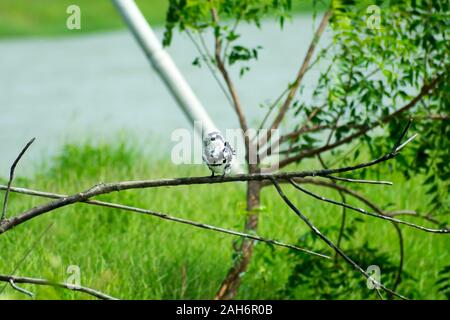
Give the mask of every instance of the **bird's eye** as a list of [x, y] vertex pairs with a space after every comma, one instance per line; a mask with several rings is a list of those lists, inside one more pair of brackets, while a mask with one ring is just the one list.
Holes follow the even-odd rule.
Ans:
[[211, 141], [215, 141], [215, 138], [213, 137], [212, 136]]

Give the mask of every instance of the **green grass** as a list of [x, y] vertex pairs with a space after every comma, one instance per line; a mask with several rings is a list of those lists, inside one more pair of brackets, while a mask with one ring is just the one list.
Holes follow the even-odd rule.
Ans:
[[[138, 214], [80, 204], [76, 204], [39, 217], [0, 236], [1, 250], [0, 273], [7, 274], [13, 271], [27, 250], [37, 242], [30, 254], [14, 274], [65, 281], [69, 275], [65, 272], [70, 264], [81, 268], [81, 283], [123, 299], [211, 299], [232, 262], [232, 243], [235, 237]], [[30, 178], [17, 178], [14, 185], [61, 193], [72, 193], [86, 189], [96, 183], [134, 179], [144, 179], [204, 175], [209, 174], [203, 166], [175, 166], [162, 157], [156, 159], [146, 156], [133, 147], [123, 144], [113, 147], [106, 145], [94, 146], [88, 144], [81, 146], [67, 145], [57, 156], [38, 168], [36, 175]], [[241, 231], [244, 221], [245, 185], [240, 182], [210, 186], [206, 185], [127, 191], [101, 197], [101, 199], [159, 211], [180, 217]], [[435, 284], [439, 271], [449, 260], [450, 237], [422, 232], [402, 226], [405, 242], [405, 270], [415, 279], [402, 282], [397, 290], [407, 296], [426, 299], [441, 299], [446, 298], [437, 292]], [[238, 299], [289, 298], [281, 293], [295, 262], [287, 249], [257, 244], [250, 268], [244, 276]], [[291, 212], [270, 187], [262, 193], [263, 209], [260, 213], [259, 234], [295, 244], [301, 235], [308, 231], [302, 222]], [[426, 200], [419, 187], [422, 177], [416, 177], [407, 181], [397, 173], [382, 177], [396, 182], [393, 187], [369, 185], [361, 189], [379, 204], [396, 203], [398, 208], [416, 208]], [[389, 223], [369, 217], [363, 217], [352, 245], [368, 242], [372, 246], [389, 255], [394, 263], [398, 262], [398, 242], [393, 228]], [[338, 227], [340, 220], [340, 209], [297, 193], [284, 185], [286, 191], [319, 228]], [[36, 299], [84, 299], [90, 296], [65, 290], [29, 285], [20, 285], [36, 294]], [[9, 215], [13, 215], [47, 201], [39, 198], [13, 194], [10, 199]], [[28, 298], [6, 286], [1, 298]], [[312, 290], [300, 287], [296, 298], [318, 298]], [[355, 299], [360, 298], [362, 289], [357, 288], [342, 298]], [[322, 195], [338, 199], [338, 195], [331, 191], [319, 189]], [[39, 235], [51, 224], [51, 228], [39, 242]], [[315, 249], [328, 252], [325, 246], [317, 243]], [[335, 241], [336, 231], [325, 231]], [[303, 167], [318, 166], [312, 162], [306, 162]], [[349, 241], [343, 241], [343, 249], [349, 248]], [[348, 212], [349, 217], [356, 217], [358, 213]]]
[[[123, 21], [110, 0], [31, 0], [2, 0], [0, 3], [0, 37], [35, 36], [44, 36], [63, 35], [68, 36], [97, 31], [104, 31], [120, 29], [124, 27]], [[167, 0], [136, 0], [136, 2], [151, 25], [160, 25], [164, 23], [168, 2]], [[81, 30], [68, 30], [66, 27], [66, 21], [69, 14], [66, 13], [67, 7], [72, 4], [79, 5], [81, 12]]]
[[[124, 23], [110, 0], [2, 0], [0, 3], [0, 38], [7, 38], [25, 36], [54, 36], [58, 35], [69, 36], [98, 31], [106, 31], [124, 28]], [[151, 25], [156, 26], [164, 24], [166, 11], [168, 7], [168, 0], [136, 0], [136, 2]], [[73, 4], [78, 5], [81, 10], [81, 30], [68, 30], [66, 27], [66, 20], [69, 15], [66, 12], [67, 7]], [[293, 1], [293, 12], [311, 12], [313, 9], [312, 1], [297, 1]], [[323, 5], [318, 5], [318, 8], [323, 8]]]

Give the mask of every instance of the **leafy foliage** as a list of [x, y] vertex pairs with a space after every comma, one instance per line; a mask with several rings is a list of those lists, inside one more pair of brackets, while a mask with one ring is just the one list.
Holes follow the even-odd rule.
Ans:
[[274, 14], [282, 26], [285, 19], [289, 16], [289, 12], [292, 7], [292, 0], [212, 0], [208, 1], [196, 0], [170, 0], [169, 8], [167, 13], [166, 26], [166, 32], [164, 38], [164, 44], [169, 45], [172, 39], [172, 35], [173, 29], [177, 26], [182, 30], [190, 29], [202, 31], [211, 27], [214, 28], [215, 32], [224, 36], [229, 41], [235, 41], [240, 37], [230, 25], [226, 23], [221, 26], [211, 20], [211, 11], [213, 8], [217, 9], [218, 15], [230, 23], [231, 20], [236, 21], [243, 21], [260, 26], [261, 20], [269, 14]]
[[[290, 260], [294, 261], [294, 266], [292, 269], [284, 288], [278, 293], [282, 296], [294, 299], [302, 298], [302, 292], [314, 292], [314, 299], [348, 299], [349, 296], [355, 296], [355, 289], [359, 294], [361, 299], [377, 299], [377, 294], [375, 289], [369, 289], [367, 285], [368, 280], [361, 277], [361, 274], [348, 264], [342, 261], [340, 257], [334, 260], [318, 259], [312, 256], [291, 252], [290, 255]], [[365, 269], [371, 266], [378, 266], [380, 269], [380, 282], [389, 287], [393, 287], [396, 281], [398, 270], [398, 266], [388, 254], [370, 246], [366, 241], [362, 245], [349, 248], [345, 250], [349, 257]], [[349, 243], [356, 239], [357, 225], [362, 221], [356, 218], [344, 228], [343, 236]], [[317, 245], [317, 237], [310, 232], [300, 237], [299, 242], [304, 245], [308, 243], [309, 247]], [[407, 281], [413, 279], [407, 272], [403, 272], [401, 276], [402, 281]], [[336, 233], [332, 228], [326, 228], [322, 230], [326, 233]]]
[[445, 267], [439, 272], [440, 276], [440, 277], [438, 281], [436, 281], [436, 285], [439, 287], [438, 291], [442, 293], [446, 296], [447, 299], [450, 299], [450, 265], [449, 265]]
[[[163, 43], [166, 47], [171, 43], [174, 28], [178, 27], [182, 31], [193, 32], [201, 36], [204, 31], [211, 29], [221, 42], [226, 42], [223, 57], [227, 64], [230, 66], [243, 62], [258, 58], [258, 52], [263, 47], [257, 46], [253, 48], [249, 48], [239, 42], [240, 34], [236, 30], [240, 22], [253, 23], [259, 27], [263, 18], [269, 16], [274, 16], [279, 22], [282, 27], [285, 20], [290, 17], [289, 13], [292, 8], [292, 0], [213, 0], [209, 1], [193, 0], [170, 0], [169, 8], [167, 13], [166, 30], [164, 36]], [[217, 10], [217, 14], [221, 19], [220, 24], [211, 18], [211, 9]], [[249, 71], [249, 67], [246, 65], [240, 67], [240, 76]], [[199, 64], [200, 59], [198, 57], [193, 60], [195, 65]], [[213, 57], [208, 57], [213, 63], [216, 61]]]
[[[408, 119], [414, 119], [411, 131], [421, 134], [390, 168], [400, 172], [406, 177], [427, 176], [423, 188], [430, 200], [416, 208], [421, 215], [433, 220], [449, 213], [450, 164], [448, 160], [449, 155], [450, 67], [450, 2], [431, 0], [375, 0], [332, 0], [327, 2], [331, 17], [329, 23], [331, 37], [326, 44], [317, 48], [308, 70], [315, 68], [320, 74], [311, 94], [307, 96], [301, 84], [291, 102], [282, 97], [273, 104], [267, 104], [268, 114], [286, 101], [290, 102], [283, 126], [289, 133], [301, 128], [317, 126], [324, 129], [291, 135], [283, 141], [280, 154], [293, 163], [330, 150], [332, 158], [346, 163], [358, 158], [361, 147], [370, 151], [371, 156], [375, 157], [390, 151]], [[170, 0], [164, 44], [169, 46], [174, 28], [198, 35], [202, 39], [203, 32], [210, 31], [214, 36], [217, 49], [226, 67], [240, 66], [241, 75], [250, 70], [246, 62], [258, 58], [259, 47], [251, 48], [240, 42], [239, 22], [251, 23], [259, 27], [264, 17], [275, 16], [282, 28], [295, 1], [285, 0], [243, 1], [231, 0]], [[361, 277], [346, 265], [326, 262], [311, 257], [299, 256], [283, 293], [295, 298], [297, 286], [306, 286], [315, 290], [319, 298], [343, 298], [350, 283], [361, 282]], [[365, 244], [346, 248], [346, 252], [362, 265], [377, 264], [383, 265], [382, 281], [389, 285], [393, 283], [396, 267], [389, 256]], [[204, 50], [208, 60], [217, 65], [216, 56]], [[353, 226], [347, 226], [343, 236], [351, 237]], [[352, 142], [358, 149], [338, 147]], [[361, 290], [361, 297], [368, 297], [372, 292]], [[286, 93], [296, 85], [286, 84]], [[372, 170], [384, 170], [383, 165]], [[383, 209], [393, 204], [382, 204]]]
[[[412, 131], [420, 133], [412, 148], [398, 158], [396, 169], [402, 171], [406, 177], [422, 173], [429, 176], [424, 185], [431, 199], [419, 211], [434, 215], [448, 213], [450, 165], [448, 159], [450, 147], [449, 133], [450, 83], [449, 79], [450, 55], [450, 1], [416, 0], [377, 1], [355, 0], [333, 0], [328, 4], [332, 14], [330, 21], [332, 36], [329, 44], [320, 48], [316, 54], [314, 66], [321, 73], [311, 97], [302, 92], [302, 87], [290, 107], [286, 128], [297, 129], [305, 125], [305, 119], [309, 119], [311, 126], [319, 125], [330, 129], [295, 136], [284, 142], [289, 145], [287, 156], [307, 150], [315, 150], [326, 144], [337, 143], [364, 128], [381, 126], [383, 131], [369, 131], [356, 137], [371, 150], [373, 156], [386, 152], [393, 145], [407, 118], [414, 118]], [[167, 16], [164, 45], [170, 44], [174, 27], [199, 34], [212, 30], [222, 45], [224, 62], [229, 66], [239, 65], [241, 76], [249, 71], [248, 60], [257, 59], [260, 47], [250, 48], [240, 42], [238, 26], [241, 21], [259, 26], [265, 17], [274, 16], [282, 27], [293, 6], [293, 0], [240, 1], [232, 0], [171, 0]], [[423, 88], [435, 82], [437, 87], [415, 100]], [[221, 20], [215, 21], [211, 16], [213, 8]], [[343, 152], [337, 148], [330, 151], [336, 156]], [[193, 63], [199, 65], [200, 59], [196, 58]], [[213, 64], [215, 60], [212, 54], [209, 58]], [[398, 112], [402, 107], [406, 110]]]

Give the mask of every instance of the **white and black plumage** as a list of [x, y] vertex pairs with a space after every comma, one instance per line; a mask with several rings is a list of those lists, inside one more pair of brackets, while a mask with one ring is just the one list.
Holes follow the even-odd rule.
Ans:
[[224, 138], [220, 132], [211, 132], [204, 138], [203, 143], [203, 160], [208, 166], [212, 173], [212, 178], [216, 174], [223, 176], [230, 172], [233, 159], [235, 154], [235, 150], [231, 146]]

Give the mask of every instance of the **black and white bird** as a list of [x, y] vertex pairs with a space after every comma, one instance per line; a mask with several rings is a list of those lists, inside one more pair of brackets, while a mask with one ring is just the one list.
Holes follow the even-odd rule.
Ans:
[[231, 167], [235, 154], [235, 150], [231, 146], [224, 138], [221, 133], [216, 131], [210, 133], [204, 138], [203, 143], [203, 160], [208, 167], [212, 173], [211, 177], [213, 177], [217, 174], [223, 176], [231, 171]]

